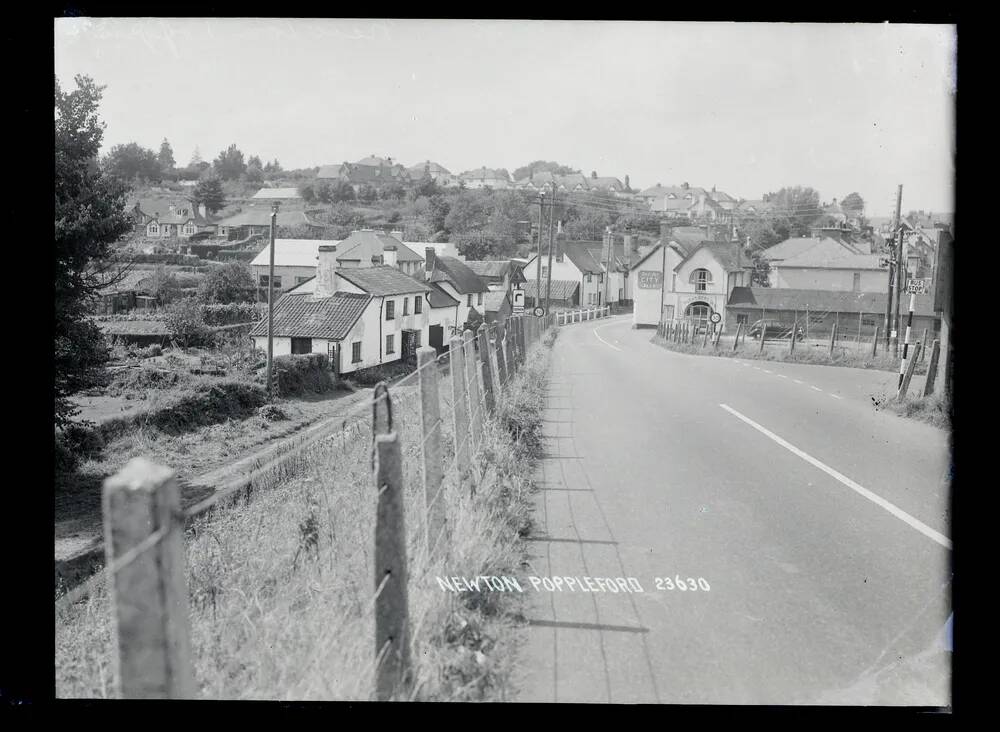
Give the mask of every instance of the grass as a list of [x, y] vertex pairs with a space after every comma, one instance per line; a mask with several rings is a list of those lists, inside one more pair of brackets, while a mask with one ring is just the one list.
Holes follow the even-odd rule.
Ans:
[[[366, 416], [331, 436], [302, 448], [294, 458], [297, 476], [278, 469], [253, 486], [253, 492], [233, 505], [201, 517], [188, 527], [186, 546], [193, 656], [200, 697], [222, 699], [370, 699], [373, 687], [374, 633], [371, 603], [373, 592], [373, 522], [376, 494], [372, 487], [370, 417]], [[394, 428], [402, 437], [411, 643], [414, 683], [408, 698], [423, 700], [502, 700], [507, 698], [523, 599], [518, 593], [441, 591], [435, 576], [517, 575], [526, 554], [523, 538], [530, 528], [531, 459], [539, 454], [538, 435], [549, 351], [543, 346], [498, 399], [498, 417], [486, 421], [480, 446], [481, 464], [489, 477], [474, 494], [458, 485], [455, 469], [447, 470], [441, 496], [447, 513], [447, 535], [433, 553], [426, 551], [418, 395], [413, 380], [392, 386]], [[107, 592], [103, 588], [56, 616], [56, 695], [60, 697], [114, 697], [110, 612]], [[453, 465], [454, 455], [448, 377], [441, 381], [444, 465]]]
[[[774, 361], [870, 369], [898, 372], [900, 362], [882, 347], [874, 358], [869, 349], [859, 350], [852, 347], [836, 346], [832, 356], [827, 345], [821, 348], [797, 343], [795, 351], [789, 353], [789, 341], [767, 341], [761, 353], [759, 340], [742, 341], [734, 353], [731, 337], [727, 345], [725, 337], [716, 348], [710, 336], [708, 346], [702, 346], [704, 336], [698, 336], [693, 344], [668, 341], [658, 336], [653, 336], [652, 343], [676, 352], [698, 355], [741, 358], [755, 360]], [[914, 374], [925, 374], [928, 362], [924, 361], [916, 365]]]
[[939, 395], [934, 394], [927, 396], [911, 396], [901, 401], [893, 397], [878, 405], [877, 409], [883, 409], [903, 417], [918, 420], [946, 430], [950, 429], [951, 419], [948, 403]]

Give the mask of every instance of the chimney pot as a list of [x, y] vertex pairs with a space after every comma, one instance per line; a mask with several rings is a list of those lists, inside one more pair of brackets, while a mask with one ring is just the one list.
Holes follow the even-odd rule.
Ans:
[[425, 271], [429, 273], [433, 271], [435, 266], [436, 256], [435, 249], [431, 247], [425, 247]]
[[316, 280], [314, 291], [314, 296], [318, 298], [329, 297], [336, 293], [339, 287], [339, 278], [336, 272], [337, 268], [336, 253], [336, 244], [324, 244], [319, 246]]

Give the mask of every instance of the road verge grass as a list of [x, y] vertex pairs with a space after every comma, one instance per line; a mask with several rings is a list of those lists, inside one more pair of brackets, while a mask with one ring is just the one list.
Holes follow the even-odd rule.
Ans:
[[[231, 505], [199, 518], [186, 529], [187, 571], [195, 674], [200, 698], [300, 700], [372, 698], [374, 649], [372, 537], [375, 500], [371, 472], [371, 426], [364, 421], [305, 448], [296, 457], [295, 478], [276, 470]], [[552, 336], [529, 355], [529, 361], [498, 399], [497, 418], [487, 421], [480, 445], [485, 479], [474, 495], [459, 486], [453, 471], [448, 471], [441, 498], [447, 507], [448, 533], [433, 555], [425, 552], [418, 397], [415, 388], [393, 388], [395, 427], [403, 437], [411, 644], [414, 677], [411, 698], [437, 701], [506, 700], [525, 596], [517, 592], [443, 591], [436, 577], [515, 576], [527, 554], [523, 538], [530, 529], [531, 462], [540, 452], [538, 435]], [[113, 657], [109, 599], [103, 586], [84, 601], [56, 613], [56, 695], [63, 698], [113, 697]], [[453, 445], [450, 420], [443, 420], [444, 445]], [[445, 450], [445, 464], [450, 465], [455, 451]]]

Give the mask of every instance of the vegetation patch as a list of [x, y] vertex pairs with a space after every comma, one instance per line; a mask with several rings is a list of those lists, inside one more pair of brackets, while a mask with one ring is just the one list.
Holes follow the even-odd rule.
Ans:
[[399, 361], [368, 368], [358, 370], [347, 376], [356, 385], [364, 387], [372, 387], [382, 381], [390, 382], [397, 378], [413, 372], [417, 368], [411, 359], [406, 361]]
[[903, 417], [918, 420], [946, 430], [951, 428], [951, 416], [947, 401], [938, 395], [933, 394], [928, 396], [908, 397], [902, 400], [893, 397], [879, 404], [876, 408], [885, 410]]
[[281, 356], [274, 358], [274, 367], [278, 376], [278, 392], [282, 397], [294, 396], [310, 393], [325, 393], [334, 389], [334, 380], [327, 356], [322, 354], [311, 353], [298, 355]]

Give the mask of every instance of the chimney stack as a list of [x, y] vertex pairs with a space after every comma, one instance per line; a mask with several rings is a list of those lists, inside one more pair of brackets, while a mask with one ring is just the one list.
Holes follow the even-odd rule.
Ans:
[[338, 290], [339, 278], [337, 274], [336, 245], [326, 244], [318, 246], [318, 262], [314, 297], [319, 298], [330, 297]]
[[404, 241], [404, 232], [399, 230], [391, 231], [390, 235], [399, 240], [402, 244]]
[[431, 247], [425, 247], [425, 272], [429, 273], [434, 270], [436, 259], [435, 249]]

